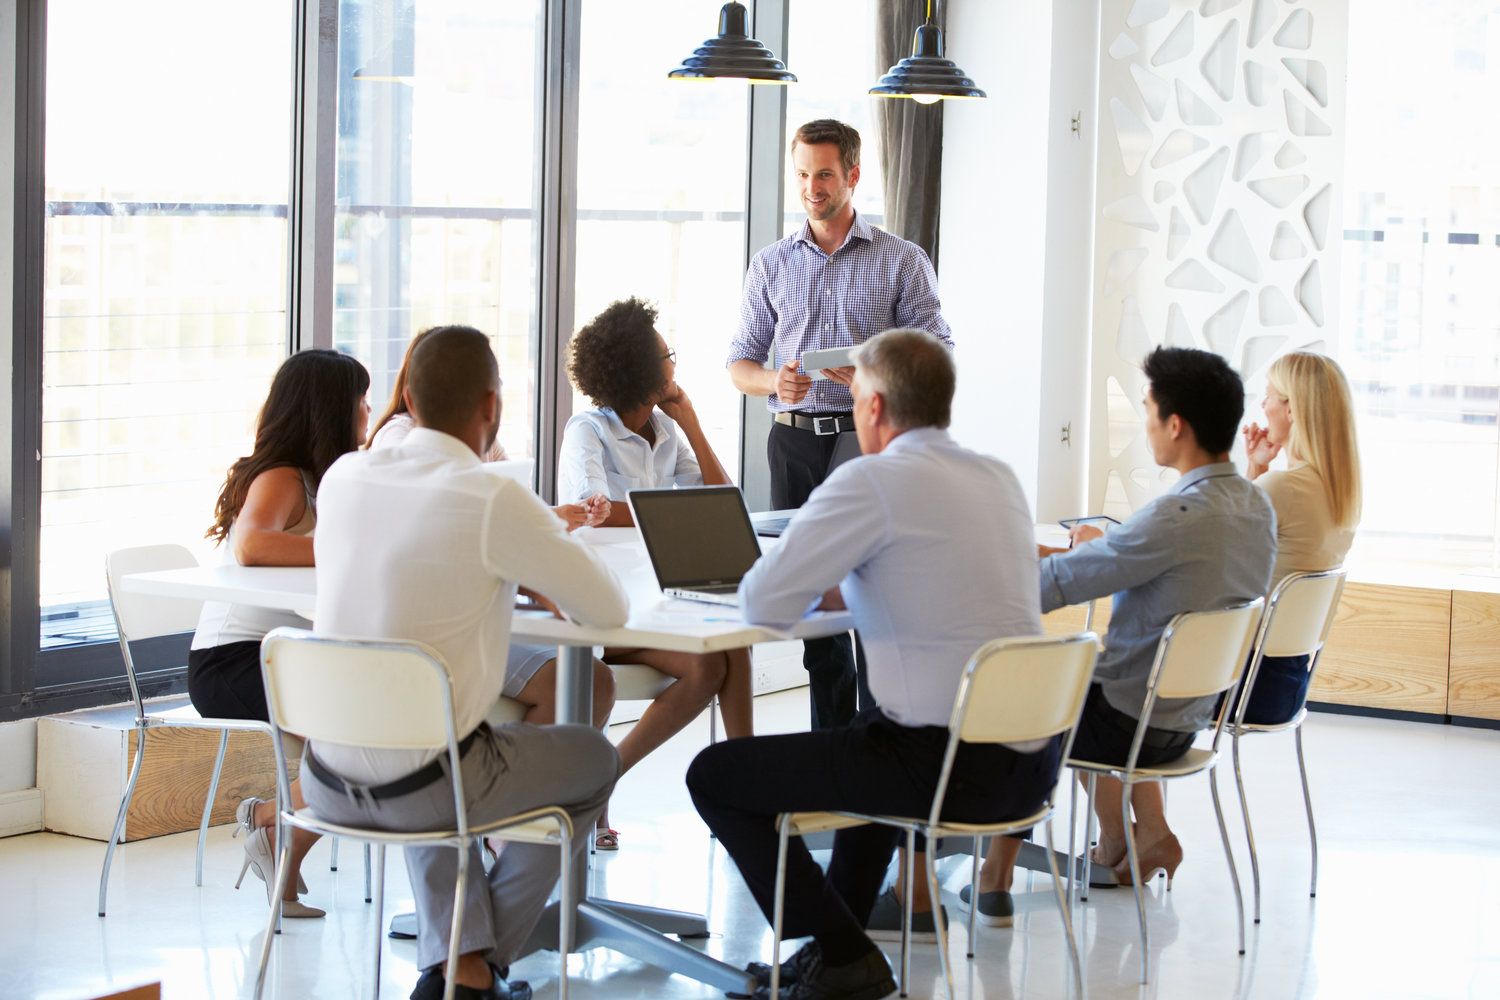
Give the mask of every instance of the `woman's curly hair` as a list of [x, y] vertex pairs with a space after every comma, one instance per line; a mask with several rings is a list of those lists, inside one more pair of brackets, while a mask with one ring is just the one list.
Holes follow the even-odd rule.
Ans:
[[612, 303], [570, 340], [568, 371], [576, 387], [598, 406], [620, 411], [649, 404], [666, 384], [655, 326], [658, 310], [638, 298], [632, 297]]

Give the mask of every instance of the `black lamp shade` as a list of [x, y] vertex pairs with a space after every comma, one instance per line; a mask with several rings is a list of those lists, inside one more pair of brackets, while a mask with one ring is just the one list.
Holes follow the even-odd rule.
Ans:
[[891, 68], [868, 93], [873, 96], [915, 98], [926, 103], [939, 99], [968, 98], [987, 98], [986, 94], [951, 61], [943, 57], [942, 31], [934, 24], [925, 24], [918, 27], [915, 35], [912, 55]]
[[729, 2], [720, 11], [719, 35], [707, 40], [667, 76], [673, 79], [744, 79], [754, 83], [786, 84], [796, 82], [796, 78], [775, 55], [757, 40], [749, 36], [747, 10], [740, 2]]

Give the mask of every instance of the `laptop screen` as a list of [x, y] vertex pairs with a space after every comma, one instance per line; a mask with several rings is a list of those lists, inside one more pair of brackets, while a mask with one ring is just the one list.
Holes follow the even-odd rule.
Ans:
[[649, 553], [661, 587], [689, 588], [737, 583], [759, 557], [761, 551], [740, 490], [732, 485], [696, 488], [630, 491], [630, 501], [639, 530]]

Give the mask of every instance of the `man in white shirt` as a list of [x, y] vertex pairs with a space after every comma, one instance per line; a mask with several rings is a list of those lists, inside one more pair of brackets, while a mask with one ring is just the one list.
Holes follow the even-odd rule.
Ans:
[[[946, 432], [956, 377], [950, 352], [938, 338], [919, 330], [890, 330], [859, 347], [852, 381], [853, 417], [863, 455], [841, 466], [813, 493], [780, 540], [748, 573], [738, 592], [743, 613], [750, 622], [787, 628], [817, 603], [851, 609], [868, 653], [870, 686], [879, 705], [842, 727], [720, 743], [702, 752], [689, 770], [688, 784], [698, 810], [736, 862], [767, 918], [772, 915], [777, 846], [774, 818], [779, 812], [835, 809], [925, 816], [939, 776], [954, 697], [966, 662], [983, 643], [1000, 636], [1040, 633], [1033, 522], [1019, 483], [1006, 464], [959, 447]], [[890, 828], [867, 826], [838, 832], [826, 878], [799, 839], [789, 847], [784, 937], [814, 937], [782, 967], [782, 996], [794, 1000], [845, 997], [879, 998], [896, 989], [885, 960], [864, 930], [899, 834]], [[976, 821], [1023, 815], [1040, 806], [1058, 771], [1059, 745], [1051, 740], [1024, 746], [966, 745], [955, 760], [945, 817]], [[757, 963], [748, 970], [767, 985], [770, 969]]]
[[[568, 535], [564, 523], [523, 485], [485, 471], [478, 458], [494, 440], [500, 417], [498, 367], [486, 337], [470, 327], [449, 327], [431, 332], [412, 354], [405, 397], [418, 425], [397, 447], [346, 454], [324, 474], [318, 498], [316, 630], [320, 633], [423, 641], [442, 654], [453, 672], [458, 733], [465, 734], [463, 764], [469, 818], [474, 824], [544, 805], [562, 805], [570, 812], [580, 855], [618, 776], [619, 759], [607, 738], [588, 726], [508, 725], [492, 730], [482, 722], [504, 685], [511, 617], [518, 583], [545, 594], [567, 615], [590, 626], [620, 626], [628, 616], [627, 596], [599, 557]], [[309, 746], [304, 790], [308, 803], [330, 819], [397, 830], [438, 829], [455, 823], [452, 784], [432, 752], [370, 749], [319, 743]], [[456, 989], [458, 997], [524, 997], [529, 991], [510, 991], [498, 973], [516, 956], [538, 920], [559, 872], [555, 849], [511, 842], [486, 879], [477, 847], [472, 848]], [[405, 852], [418, 910], [418, 966], [425, 970], [412, 997], [441, 995], [458, 857], [452, 849], [418, 848]]]

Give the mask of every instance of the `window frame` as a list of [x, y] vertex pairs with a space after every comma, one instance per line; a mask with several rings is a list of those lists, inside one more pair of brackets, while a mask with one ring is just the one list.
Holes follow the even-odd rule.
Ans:
[[[0, 7], [0, 51], [14, 58], [14, 78], [0, 83], [0, 127], [9, 155], [0, 154], [12, 194], [9, 213], [0, 213], [0, 236], [8, 232], [13, 250], [8, 272], [0, 273], [0, 295], [9, 295], [12, 323], [0, 336], [10, 351], [14, 376], [0, 400], [11, 416], [11, 435], [0, 435], [0, 484], [10, 502], [0, 510], [0, 722], [123, 701], [129, 695], [117, 639], [40, 650], [39, 559], [40, 473], [45, 210], [46, 0], [18, 0]], [[550, 500], [561, 431], [572, 411], [564, 352], [574, 321], [578, 93], [582, 0], [540, 0], [544, 70], [537, 106], [542, 128], [542, 168], [537, 172], [539, 336], [536, 406], [538, 480]], [[287, 351], [333, 346], [332, 278], [337, 94], [338, 0], [296, 0], [288, 44], [293, 46], [292, 150], [288, 216]], [[746, 87], [750, 153], [745, 200], [747, 222], [745, 259], [780, 236], [784, 168], [785, 88]], [[147, 697], [184, 692], [188, 633], [139, 642], [133, 649]], [[759, 0], [753, 30], [779, 52], [787, 46], [788, 0]], [[763, 455], [764, 409], [742, 402], [742, 454]], [[768, 492], [767, 475], [752, 466], [742, 473], [748, 497]], [[684, 52], [695, 39], [684, 36]]]

